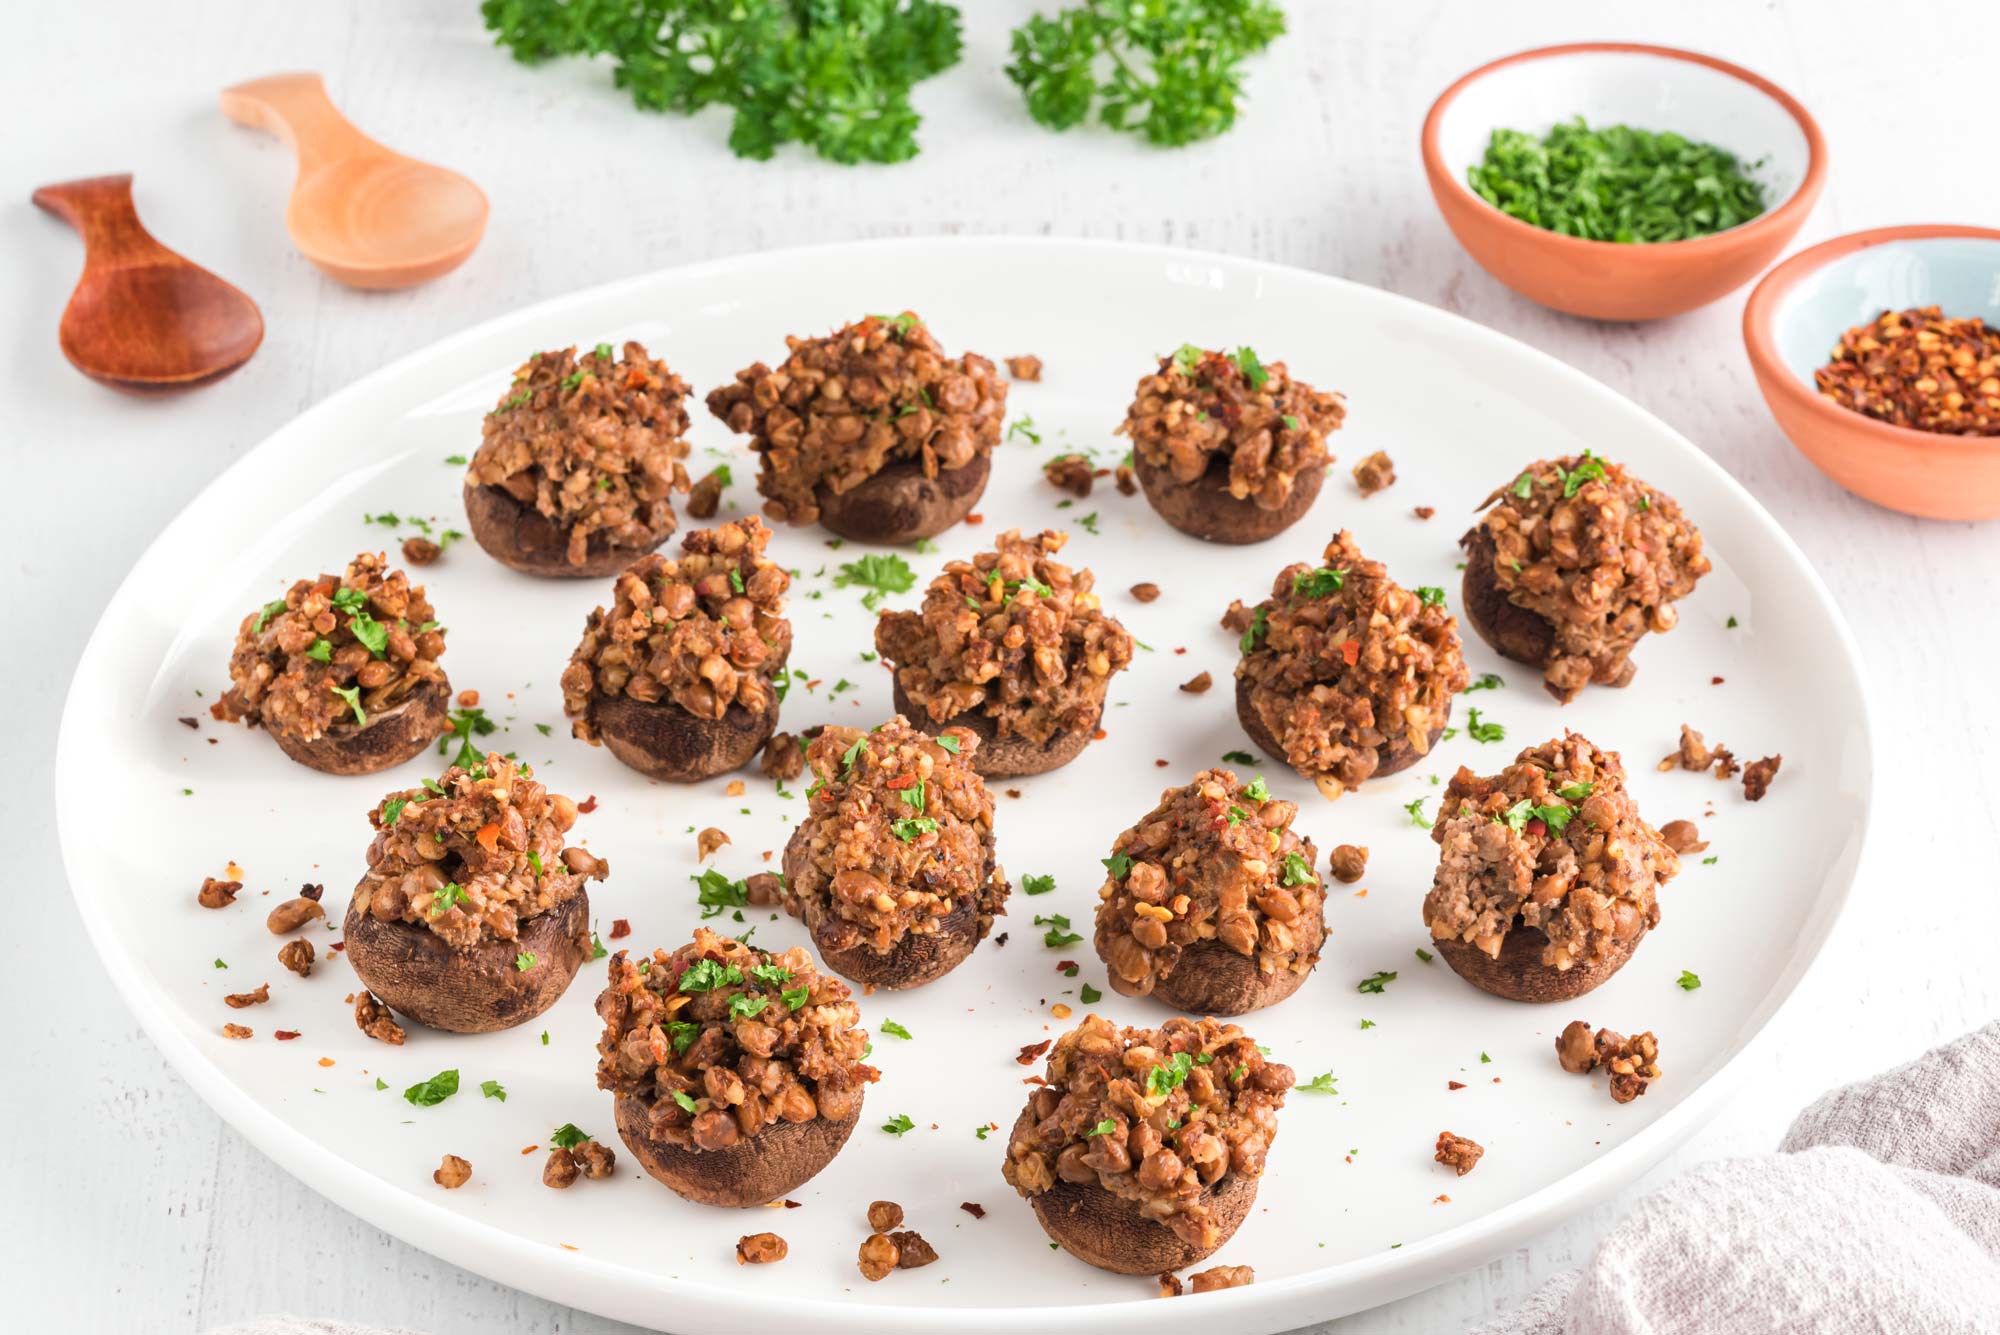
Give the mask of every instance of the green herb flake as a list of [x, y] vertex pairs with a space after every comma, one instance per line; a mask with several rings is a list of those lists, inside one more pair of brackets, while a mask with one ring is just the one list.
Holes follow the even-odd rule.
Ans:
[[532, 952], [519, 952], [515, 958], [514, 967], [520, 972], [530, 971], [538, 961], [537, 955]]
[[497, 1080], [489, 1079], [481, 1082], [480, 1088], [483, 1096], [489, 1099], [496, 1099], [504, 1103], [507, 1098], [507, 1093], [503, 1085]]
[[1324, 1094], [1339, 1094], [1335, 1083], [1336, 1077], [1330, 1072], [1323, 1072], [1305, 1083], [1294, 1087], [1297, 1092]]
[[1357, 984], [1357, 991], [1364, 994], [1383, 994], [1388, 983], [1395, 981], [1398, 976], [1397, 971], [1379, 971]]
[[915, 1124], [907, 1114], [899, 1113], [889, 1121], [882, 1124], [881, 1129], [885, 1132], [894, 1136], [900, 1137], [914, 1128]]
[[1683, 970], [1677, 981], [1677, 985], [1684, 991], [1691, 991], [1699, 989], [1702, 985], [1700, 977], [1691, 971]]
[[1416, 826], [1426, 829], [1433, 828], [1434, 822], [1424, 814], [1424, 806], [1427, 799], [1420, 797], [1406, 804], [1402, 808], [1409, 814], [1411, 823]]
[[458, 1092], [460, 1081], [460, 1072], [454, 1068], [441, 1071], [429, 1079], [409, 1087], [404, 1092], [403, 1096], [410, 1104], [426, 1107], [435, 1106]]
[[1045, 945], [1051, 948], [1060, 948], [1077, 942], [1083, 939], [1081, 935], [1071, 931], [1071, 921], [1064, 915], [1056, 914], [1045, 917], [1038, 915], [1033, 918], [1033, 925], [1047, 927], [1044, 937]]
[[1095, 1004], [1102, 999], [1103, 993], [1092, 985], [1085, 982], [1081, 987], [1079, 993], [1079, 999], [1086, 1005]]
[[904, 1026], [892, 1020], [883, 1020], [879, 1026], [882, 1033], [909, 1041], [913, 1037]]
[[915, 572], [899, 554], [869, 553], [838, 568], [833, 580], [834, 588], [861, 587], [867, 590], [862, 599], [863, 605], [870, 610], [876, 609], [886, 595], [903, 593], [913, 588], [916, 581]]
[[1466, 731], [1475, 741], [1482, 743], [1496, 743], [1505, 739], [1505, 727], [1497, 723], [1481, 721], [1479, 709], [1469, 709]]
[[1021, 878], [1021, 886], [1024, 893], [1030, 895], [1039, 895], [1053, 892], [1056, 888], [1056, 880], [1052, 874], [1041, 875], [1027, 874]]

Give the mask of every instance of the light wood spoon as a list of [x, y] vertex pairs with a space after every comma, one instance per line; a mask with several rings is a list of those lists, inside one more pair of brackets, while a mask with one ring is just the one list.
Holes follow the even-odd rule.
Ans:
[[260, 344], [265, 329], [259, 308], [246, 294], [158, 242], [146, 230], [134, 210], [129, 173], [44, 186], [32, 194], [33, 203], [69, 223], [83, 238], [86, 250], [84, 270], [61, 318], [58, 337], [65, 356], [83, 373], [113, 387], [138, 390], [182, 389], [218, 379], [248, 360]]
[[402, 155], [368, 138], [343, 117], [330, 100], [319, 74], [296, 73], [270, 76], [224, 89], [220, 98], [222, 111], [238, 123], [269, 130], [292, 145], [297, 156], [297, 176], [287, 212], [287, 227], [297, 249], [334, 279], [362, 289], [392, 289], [413, 286], [445, 274], [467, 258], [482, 237], [489, 205], [481, 189], [461, 174]]

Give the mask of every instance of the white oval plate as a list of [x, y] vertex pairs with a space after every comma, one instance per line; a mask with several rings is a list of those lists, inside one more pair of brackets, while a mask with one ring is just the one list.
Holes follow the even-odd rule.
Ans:
[[[550, 1299], [691, 1335], [801, 1320], [825, 1331], [1172, 1331], [1219, 1319], [1240, 1330], [1274, 1331], [1374, 1304], [1437, 1281], [1628, 1181], [1692, 1130], [1819, 950], [1848, 892], [1868, 821], [1872, 750], [1856, 652], [1823, 587], [1770, 517], [1696, 448], [1625, 400], [1537, 351], [1421, 304], [1315, 274], [1185, 251], [1062, 241], [926, 240], [756, 255], [634, 279], [524, 310], [405, 359], [311, 409], [235, 465], [174, 521], [122, 585], [81, 661], [66, 710], [57, 763], [59, 827], [74, 894], [112, 977], [170, 1060], [219, 1113], [288, 1170], [343, 1206], [444, 1259]], [[980, 526], [960, 526], [931, 554], [906, 553], [921, 579], [1010, 526], [1064, 525], [1116, 614], [1152, 649], [1115, 683], [1105, 738], [1071, 766], [999, 798], [1000, 854], [1011, 875], [1054, 874], [1054, 894], [1012, 897], [1007, 937], [931, 988], [864, 1000], [882, 1072], [852, 1143], [789, 1209], [723, 1214], [684, 1203], [622, 1159], [615, 1179], [548, 1191], [536, 1146], [564, 1121], [612, 1137], [609, 1100], [593, 1086], [597, 965], [540, 1021], [508, 1034], [458, 1038], [413, 1029], [402, 1049], [366, 1040], [349, 1018], [350, 970], [336, 952], [302, 980], [278, 967], [264, 913], [303, 882], [322, 882], [336, 923], [361, 865], [371, 804], [442, 765], [435, 753], [386, 776], [335, 779], [293, 765], [263, 736], [209, 720], [239, 617], [286, 586], [414, 531], [362, 522], [388, 511], [461, 526], [459, 466], [515, 367], [534, 349], [639, 337], [704, 393], [742, 366], [866, 311], [919, 310], [950, 348], [1044, 357], [1046, 381], [1012, 389], [1016, 433], [999, 451]], [[1105, 1275], [1054, 1251], [999, 1174], [1002, 1136], [1026, 1094], [1015, 1051], [1065, 1027], [1050, 1011], [1105, 979], [1086, 937], [1107, 844], [1169, 785], [1247, 745], [1230, 707], [1234, 642], [1217, 617], [1345, 525], [1406, 584], [1458, 589], [1456, 541], [1480, 498], [1530, 460], [1591, 447], [1679, 497], [1703, 527], [1716, 565], [1670, 634], [1642, 645], [1636, 684], [1558, 709], [1526, 671], [1467, 636], [1473, 672], [1499, 671], [1506, 687], [1464, 697], [1433, 761], [1333, 805], [1260, 756], [1259, 767], [1324, 850], [1348, 841], [1374, 850], [1362, 886], [1332, 886], [1323, 965], [1296, 996], [1246, 1026], [1305, 1078], [1332, 1071], [1339, 1093], [1293, 1095], [1253, 1215], [1215, 1260], [1256, 1266], [1254, 1287], [1160, 1305], [1149, 1279]], [[1714, 846], [1662, 894], [1664, 921], [1627, 969], [1583, 1004], [1547, 1010], [1496, 1001], [1415, 955], [1435, 848], [1404, 810], [1461, 762], [1488, 772], [1567, 725], [1624, 752], [1650, 819], [1699, 818]], [[713, 864], [740, 878], [781, 847], [803, 804], [749, 771], [747, 795], [650, 784], [565, 734], [556, 679], [604, 582], [539, 581], [508, 574], [466, 541], [421, 575], [451, 633], [447, 668], [507, 729], [487, 740], [528, 760], [559, 790], [600, 803], [580, 831], [614, 870], [591, 897], [600, 927], [628, 918], [634, 949], [680, 943], [696, 924], [694, 828], [717, 824], [734, 838]], [[1141, 373], [1182, 341], [1255, 350], [1351, 400], [1335, 471], [1311, 515], [1278, 540], [1248, 549], [1198, 545], [1110, 486], [1065, 510], [1038, 465], [1064, 447], [1122, 456], [1114, 428]], [[832, 586], [840, 553], [810, 528], [780, 533], [773, 550], [794, 568], [795, 662], [820, 683], [787, 701], [783, 726], [879, 722], [891, 708], [858, 590]], [[1661, 1036], [1666, 1079], [1626, 1107], [1553, 1061], [1553, 1035], [1576, 1018]], [[1783, 775], [1755, 808], [1734, 784], [1653, 769], [1686, 720], [1749, 758], [1782, 751]], [[867, 1201], [896, 1199], [943, 1259], [870, 1285], [855, 1270]], [[697, 405], [695, 472], [724, 455], [735, 465], [732, 507], [754, 506], [751, 456]], [[194, 889], [233, 860], [246, 869], [244, 897], [226, 912], [198, 908]], [[1431, 1160], [1445, 1128], [1484, 1143], [1486, 1159], [1462, 1181]], [[769, 1228], [791, 1240], [784, 1264], [739, 1269], [734, 1238]], [[1347, 469], [1375, 448], [1393, 454], [1400, 481], [1364, 502]], [[400, 1092], [446, 1067], [463, 1073], [457, 1096], [423, 1109]], [[473, 1182], [447, 1194], [429, 1176], [445, 1151], [471, 1160]], [[1086, 939], [1052, 950], [1033, 917], [1064, 913]], [[1163, 1010], [1109, 994], [1098, 1006], [1123, 1022], [1158, 1022]], [[804, 942], [798, 923], [757, 914], [760, 943]], [[269, 1005], [229, 1011], [221, 996], [269, 981]], [[1502, 745], [1472, 741], [1467, 707], [1507, 729]], [[1141, 579], [1164, 589], [1148, 606], [1125, 592]], [[1204, 669], [1217, 685], [1201, 696], [1177, 688]], [[1384, 969], [1399, 976], [1377, 995], [1356, 983]], [[917, 1128], [898, 1138], [877, 1128], [900, 1113]], [[251, 1042], [220, 1037], [229, 1020], [255, 1027]]]

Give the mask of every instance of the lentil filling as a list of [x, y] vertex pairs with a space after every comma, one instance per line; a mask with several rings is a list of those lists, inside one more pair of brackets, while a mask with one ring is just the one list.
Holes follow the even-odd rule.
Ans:
[[1099, 1188], [1135, 1204], [1143, 1218], [1165, 1225], [1193, 1247], [1214, 1248], [1221, 1234], [1205, 1197], [1228, 1174], [1259, 1178], [1277, 1128], [1276, 1115], [1295, 1079], [1290, 1067], [1265, 1060], [1253, 1040], [1232, 1024], [1175, 1017], [1157, 1029], [1123, 1028], [1094, 1013], [1057, 1040], [1047, 1062], [1047, 1085], [1030, 1095], [1027, 1126], [1011, 1138], [1003, 1168], [1004, 1179], [1027, 1199], [1049, 1191], [1059, 1182]]
[[412, 587], [403, 571], [388, 569], [384, 555], [361, 553], [339, 575], [295, 582], [285, 595], [242, 619], [229, 665], [230, 686], [210, 711], [220, 721], [243, 721], [312, 742], [340, 725], [364, 726], [368, 718], [394, 708], [424, 686], [446, 682], [440, 660], [446, 640], [422, 586]]
[[734, 703], [756, 716], [768, 708], [775, 694], [773, 679], [788, 657], [793, 630], [782, 612], [790, 575], [764, 554], [771, 532], [754, 516], [685, 535], [678, 559], [649, 552], [616, 579], [612, 609], [594, 608], [560, 683], [574, 736], [595, 744], [599, 742], [588, 712], [592, 698], [623, 696], [646, 703], [674, 705], [701, 719], [719, 720]]
[[1229, 769], [1210, 769], [1185, 786], [1164, 791], [1158, 807], [1115, 839], [1096, 917], [1096, 946], [1108, 965], [1111, 986], [1123, 995], [1144, 996], [1174, 971], [1184, 950], [1202, 941], [1216, 941], [1237, 954], [1254, 958], [1262, 974], [1284, 969], [1303, 975], [1317, 963], [1320, 934], [1307, 926], [1322, 919], [1324, 894], [1315, 870], [1316, 847], [1290, 828], [1298, 806], [1270, 795], [1261, 776], [1244, 786]]
[[535, 354], [517, 371], [513, 385], [484, 421], [482, 442], [469, 465], [469, 482], [499, 489], [568, 531], [566, 558], [571, 565], [585, 564], [591, 537], [601, 533], [612, 547], [645, 550], [665, 539], [677, 527], [670, 493], [690, 489], [686, 469], [689, 386], [636, 342], [626, 342], [618, 359], [608, 343], [580, 357], [574, 348]]
[[1700, 534], [1673, 498], [1648, 486], [1617, 464], [1587, 453], [1535, 464], [1481, 503], [1492, 507], [1460, 542], [1471, 552], [1481, 541], [1492, 544], [1492, 577], [1509, 601], [1550, 623], [1554, 637], [1542, 668], [1546, 687], [1558, 700], [1570, 701], [1589, 683], [1624, 685], [1631, 677], [1630, 651], [1645, 633], [1670, 631], [1677, 623], [1676, 601], [1692, 593], [1699, 578], [1711, 569]]
[[846, 950], [865, 943], [878, 954], [890, 952], [905, 936], [935, 934], [962, 905], [976, 914], [978, 937], [986, 937], [1011, 888], [995, 859], [992, 798], [970, 763], [979, 739], [965, 728], [946, 728], [935, 738], [918, 731], [898, 715], [871, 732], [836, 726], [824, 727], [807, 748], [807, 763], [816, 777], [807, 792], [810, 809], [801, 858], [786, 857], [788, 876], [781, 891], [786, 909], [803, 920], [825, 950]]
[[522, 921], [560, 906], [583, 891], [585, 881], [605, 878], [609, 864], [580, 847], [565, 847], [565, 837], [576, 821], [578, 804], [536, 782], [530, 766], [491, 752], [475, 767], [450, 766], [439, 780], [388, 795], [368, 815], [375, 834], [367, 852], [367, 910], [375, 919], [424, 926], [454, 948], [465, 949], [493, 940], [515, 940]]
[[972, 352], [952, 359], [916, 315], [868, 316], [822, 338], [787, 337], [789, 356], [775, 371], [761, 361], [737, 373], [734, 383], [714, 389], [706, 398], [710, 413], [747, 436], [761, 461], [758, 485], [768, 516], [794, 524], [808, 524], [819, 518], [821, 487], [837, 495], [850, 491], [893, 463], [917, 463], [926, 477], [962, 468], [990, 452], [1000, 441], [1008, 388], [990, 361]]
[[1236, 676], [1247, 690], [1248, 706], [1282, 747], [1286, 761], [1331, 798], [1371, 777], [1381, 762], [1381, 748], [1402, 740], [1420, 756], [1428, 753], [1432, 734], [1442, 728], [1453, 696], [1469, 683], [1454, 619], [1440, 599], [1413, 593], [1388, 578], [1384, 564], [1366, 558], [1344, 529], [1325, 547], [1322, 566], [1289, 565], [1276, 576], [1271, 596], [1250, 610]]
[[599, 1042], [598, 1087], [645, 1105], [648, 1135], [685, 1149], [715, 1151], [731, 1149], [775, 1124], [846, 1120], [859, 1110], [867, 1085], [880, 1077], [877, 1069], [862, 1062], [871, 1044], [847, 985], [818, 971], [803, 947], [770, 953], [698, 926], [690, 943], [634, 961], [622, 950], [609, 961], [609, 984], [595, 1003], [605, 1027]]
[[1508, 933], [1517, 927], [1538, 928], [1548, 937], [1541, 963], [1561, 971], [1606, 960], [1660, 920], [1656, 891], [1679, 872], [1679, 857], [1639, 814], [1628, 790], [1620, 756], [1568, 731], [1563, 737], [1526, 749], [1495, 778], [1479, 777], [1462, 766], [1447, 785], [1432, 836], [1440, 849], [1440, 862], [1422, 912], [1434, 939], [1465, 941], [1496, 959]]
[[1225, 471], [1229, 495], [1269, 511], [1283, 507], [1299, 474], [1327, 467], [1332, 461], [1325, 438], [1340, 427], [1345, 414], [1344, 398], [1291, 379], [1284, 362], [1261, 363], [1251, 349], [1239, 348], [1233, 355], [1186, 345], [1160, 361], [1158, 369], [1140, 380], [1120, 433], [1130, 438], [1137, 461], [1168, 472], [1176, 482], [1192, 486], [1214, 467]]
[[1032, 539], [1010, 531], [999, 536], [995, 550], [948, 563], [928, 587], [920, 611], [888, 612], [877, 621], [875, 641], [882, 658], [892, 665], [903, 694], [937, 724], [978, 709], [1001, 737], [1019, 734], [1040, 746], [1055, 734], [1096, 727], [1112, 674], [1130, 665], [1134, 640], [1118, 621], [1104, 614], [1090, 570], [1075, 571], [1053, 559], [1068, 540], [1064, 533], [1046, 530]]

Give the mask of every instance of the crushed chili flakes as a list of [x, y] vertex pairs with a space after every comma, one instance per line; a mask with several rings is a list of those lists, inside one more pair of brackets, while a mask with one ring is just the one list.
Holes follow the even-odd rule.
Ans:
[[1049, 1049], [1054, 1040], [1046, 1039], [1041, 1042], [1022, 1046], [1016, 1059], [1018, 1063], [1025, 1066], [1031, 1065], [1044, 1053]]
[[976, 1219], [983, 1219], [987, 1213], [982, 1204], [967, 1201], [961, 1203], [960, 1208], [970, 1214]]
[[616, 940], [621, 939], [629, 935], [632, 929], [628, 920], [621, 918], [614, 920], [609, 935], [610, 939]]
[[1819, 394], [1840, 407], [1894, 425], [1935, 433], [1968, 436], [2000, 436], [2000, 331], [1976, 317], [1946, 318], [1936, 305], [1882, 313], [1875, 321], [1847, 329], [1825, 365], [1813, 372]]
[[276, 1040], [283, 1041], [298, 1039], [301, 1035], [301, 1031], [281, 1030], [275, 1030], [273, 1035]]

